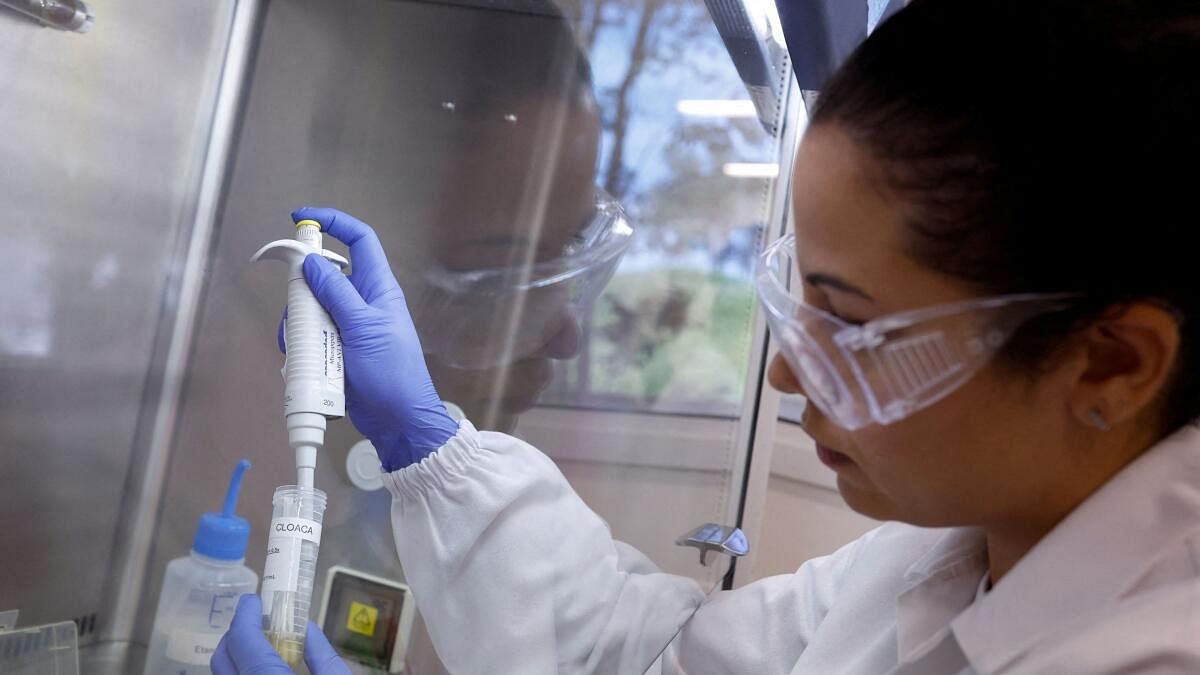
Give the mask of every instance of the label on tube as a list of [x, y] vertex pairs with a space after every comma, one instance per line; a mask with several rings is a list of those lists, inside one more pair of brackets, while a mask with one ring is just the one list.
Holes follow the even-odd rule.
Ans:
[[270, 528], [261, 589], [261, 594], [264, 614], [270, 614], [271, 606], [276, 592], [295, 592], [298, 588], [298, 575], [303, 541], [309, 541], [319, 545], [322, 525], [310, 519], [297, 517], [280, 517], [272, 520]]

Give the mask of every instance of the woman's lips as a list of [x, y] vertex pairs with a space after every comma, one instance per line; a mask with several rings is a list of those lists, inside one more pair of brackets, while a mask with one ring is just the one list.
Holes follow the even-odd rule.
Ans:
[[821, 462], [832, 469], [836, 469], [847, 466], [852, 465], [853, 461], [847, 456], [818, 443], [816, 446], [818, 456]]

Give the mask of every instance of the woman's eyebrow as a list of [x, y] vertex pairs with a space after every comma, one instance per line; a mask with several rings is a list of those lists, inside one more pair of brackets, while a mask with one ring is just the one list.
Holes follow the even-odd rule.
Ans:
[[867, 300], [875, 301], [870, 295], [861, 289], [835, 276], [819, 273], [806, 274], [804, 278], [807, 284], [819, 287], [825, 287], [855, 295]]

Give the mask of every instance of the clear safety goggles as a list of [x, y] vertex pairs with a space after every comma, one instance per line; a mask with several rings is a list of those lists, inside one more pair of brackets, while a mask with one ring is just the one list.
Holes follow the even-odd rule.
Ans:
[[790, 234], [768, 247], [758, 261], [755, 277], [758, 294], [780, 351], [800, 382], [807, 399], [838, 426], [852, 431], [873, 423], [888, 425], [936, 403], [963, 385], [1006, 344], [1018, 328], [1034, 317], [1069, 308], [1073, 294], [1021, 294], [990, 297], [937, 305], [883, 316], [857, 326], [830, 314], [808, 305], [788, 292], [788, 280], [800, 277], [793, 274], [795, 238]]
[[553, 258], [524, 264], [465, 270], [449, 270], [426, 261], [422, 268], [422, 283], [418, 292], [409, 294], [409, 305], [419, 329], [425, 351], [451, 366], [474, 369], [487, 368], [534, 355], [561, 331], [578, 331], [578, 318], [609, 282], [621, 257], [627, 251], [634, 231], [620, 203], [597, 187], [590, 217]]

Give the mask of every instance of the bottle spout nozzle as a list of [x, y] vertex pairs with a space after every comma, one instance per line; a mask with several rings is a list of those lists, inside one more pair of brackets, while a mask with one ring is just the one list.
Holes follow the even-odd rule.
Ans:
[[225, 499], [222, 511], [222, 517], [230, 517], [235, 514], [236, 506], [240, 491], [240, 487], [245, 471], [253, 466], [248, 460], [242, 459], [236, 466], [232, 475]]

